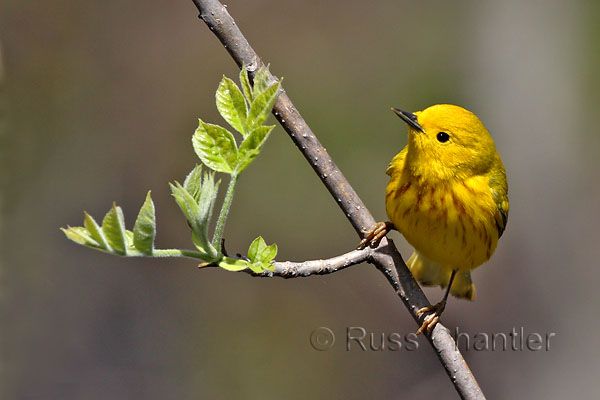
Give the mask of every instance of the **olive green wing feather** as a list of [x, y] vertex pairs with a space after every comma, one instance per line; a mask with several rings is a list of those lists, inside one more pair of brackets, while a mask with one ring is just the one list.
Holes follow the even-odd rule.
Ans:
[[504, 169], [502, 165], [496, 172], [492, 174], [489, 181], [492, 197], [497, 206], [497, 212], [495, 216], [496, 224], [500, 238], [504, 231], [507, 223], [509, 210], [508, 189], [506, 177]]

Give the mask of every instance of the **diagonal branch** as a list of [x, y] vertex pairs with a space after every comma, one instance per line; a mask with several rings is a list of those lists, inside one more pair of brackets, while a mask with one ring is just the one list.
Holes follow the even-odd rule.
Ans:
[[[299, 113], [282, 88], [272, 112], [302, 153], [333, 197], [359, 235], [375, 224], [375, 220]], [[218, 0], [193, 0], [200, 13], [200, 17], [221, 42], [238, 65], [246, 64], [251, 77], [263, 64], [223, 5]], [[384, 274], [420, 327], [422, 321], [416, 314], [417, 310], [430, 304], [421, 289], [412, 276], [391, 240], [384, 238], [369, 259]], [[483, 399], [484, 395], [457, 347], [448, 329], [439, 322], [431, 333], [426, 335], [461, 398], [466, 399]], [[270, 75], [271, 81], [276, 79]]]

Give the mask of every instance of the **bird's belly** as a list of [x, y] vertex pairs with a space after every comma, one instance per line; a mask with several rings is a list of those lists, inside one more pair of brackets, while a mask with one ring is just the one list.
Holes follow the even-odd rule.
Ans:
[[454, 269], [469, 270], [477, 267], [489, 259], [497, 246], [498, 236], [493, 211], [494, 204], [491, 195], [486, 197], [486, 193], [480, 193], [449, 187], [433, 190], [429, 187], [413, 185], [406, 190], [388, 190], [386, 206], [389, 217], [396, 227], [413, 247], [431, 261]]

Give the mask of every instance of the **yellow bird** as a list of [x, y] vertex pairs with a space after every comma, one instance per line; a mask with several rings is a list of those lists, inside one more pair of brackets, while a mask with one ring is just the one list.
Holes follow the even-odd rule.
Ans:
[[408, 124], [408, 145], [394, 157], [386, 172], [391, 178], [386, 190], [386, 211], [391, 222], [379, 223], [368, 233], [359, 247], [377, 243], [390, 229], [397, 229], [415, 249], [407, 264], [414, 276], [422, 285], [448, 287], [442, 301], [433, 306], [418, 310], [418, 316], [430, 311], [417, 333], [432, 330], [439, 320], [449, 293], [457, 297], [473, 300], [475, 296], [475, 288], [471, 279], [471, 270], [486, 262], [492, 255], [506, 226], [509, 208], [507, 183], [505, 170], [492, 138], [478, 117], [468, 110], [455, 105], [441, 104], [432, 106], [420, 112], [411, 113], [394, 108], [391, 109]]

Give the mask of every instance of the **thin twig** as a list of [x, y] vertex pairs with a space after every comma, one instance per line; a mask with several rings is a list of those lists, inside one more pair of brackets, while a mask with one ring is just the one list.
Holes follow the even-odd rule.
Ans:
[[282, 262], [276, 262], [272, 265], [276, 268], [272, 271], [265, 271], [260, 274], [254, 274], [249, 268], [244, 271], [256, 276], [270, 277], [274, 276], [286, 278], [305, 277], [313, 275], [321, 275], [333, 273], [351, 266], [365, 262], [370, 262], [371, 258], [375, 251], [373, 248], [367, 248], [360, 250], [356, 250], [328, 259], [313, 260], [301, 262], [292, 262], [288, 261]]
[[[302, 277], [308, 277], [314, 275], [323, 275], [333, 273], [351, 266], [363, 263], [363, 262], [372, 263], [374, 254], [377, 250], [370, 247], [363, 248], [365, 249], [356, 250], [337, 256], [327, 259], [312, 260], [300, 262], [284, 261], [280, 262], [276, 261], [272, 262], [273, 270], [265, 270], [261, 273], [256, 273], [248, 268], [240, 271], [256, 277], [280, 277], [284, 279]], [[201, 263], [198, 268], [203, 268], [218, 267], [218, 264]], [[238, 253], [235, 258], [248, 260]], [[224, 239], [222, 243], [224, 249]]]
[[[359, 235], [375, 224], [375, 220], [360, 199], [292, 103], [282, 88], [272, 112], [307, 160], [335, 200]], [[193, 0], [200, 13], [200, 17], [221, 42], [238, 65], [246, 65], [251, 77], [258, 69], [264, 65], [240, 31], [224, 6], [218, 0]], [[430, 305], [422, 290], [413, 278], [392, 241], [384, 238], [370, 258], [375, 265], [387, 278], [419, 326], [423, 323], [415, 313], [419, 308]], [[439, 322], [431, 333], [426, 335], [461, 398], [466, 399], [481, 399], [485, 398], [477, 382], [457, 347], [448, 329]]]

